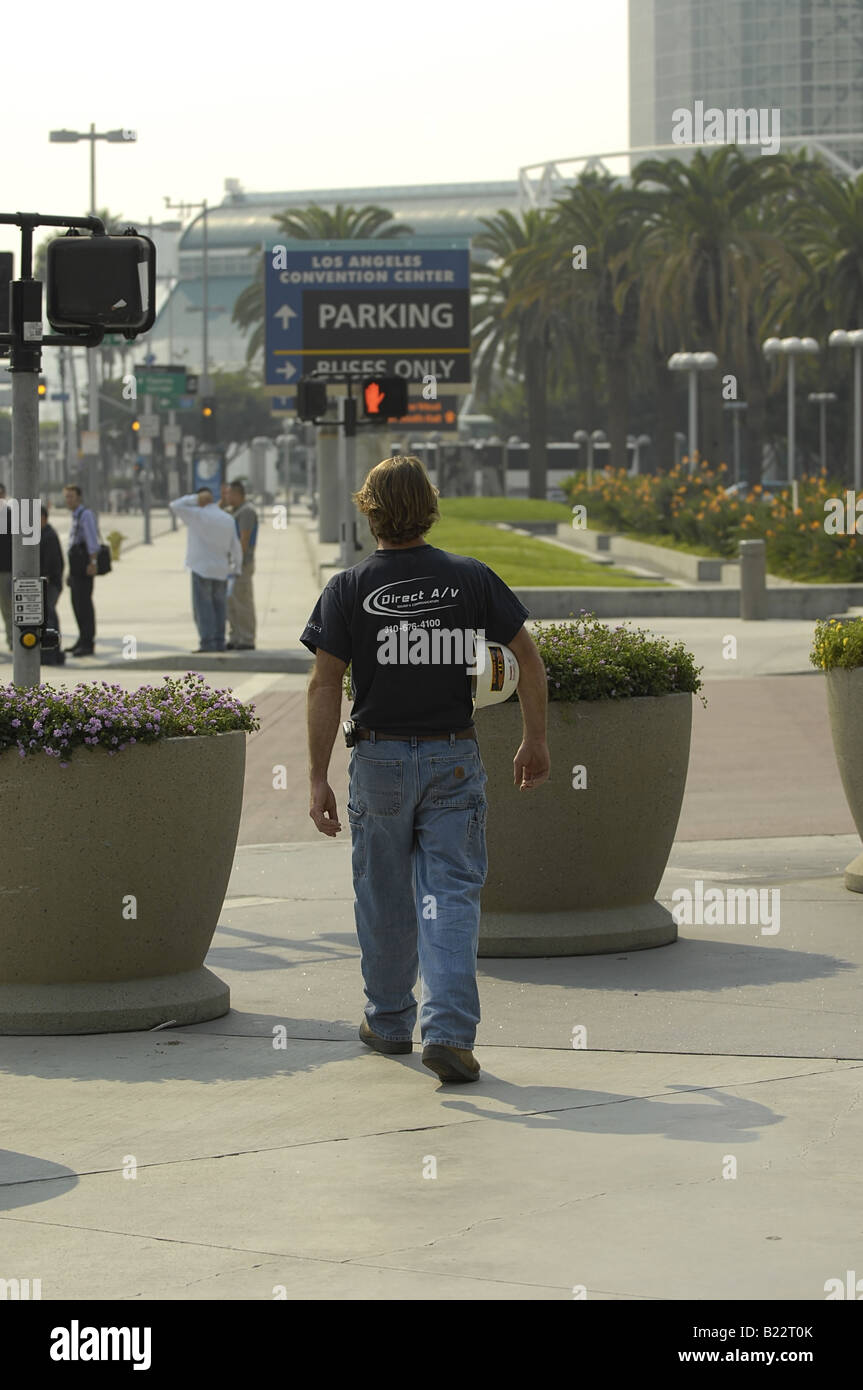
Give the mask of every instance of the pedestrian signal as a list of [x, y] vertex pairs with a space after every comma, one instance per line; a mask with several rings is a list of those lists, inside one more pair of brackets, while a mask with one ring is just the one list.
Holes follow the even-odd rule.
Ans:
[[408, 394], [406, 381], [400, 377], [380, 377], [363, 382], [363, 397], [365, 416], [369, 418], [396, 419], [404, 417], [408, 410]]
[[325, 415], [327, 408], [327, 394], [325, 382], [303, 377], [297, 382], [297, 417], [303, 421], [312, 421]]
[[61, 331], [98, 327], [120, 333], [128, 340], [148, 331], [155, 321], [155, 294], [156, 256], [154, 242], [130, 229], [123, 233], [82, 235], [74, 232], [50, 241], [47, 250], [47, 318], [52, 328]]

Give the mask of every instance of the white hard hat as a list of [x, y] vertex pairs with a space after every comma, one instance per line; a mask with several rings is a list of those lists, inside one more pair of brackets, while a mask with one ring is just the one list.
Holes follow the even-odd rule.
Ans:
[[488, 640], [478, 634], [476, 638], [476, 658], [474, 667], [470, 667], [472, 695], [474, 708], [484, 707], [505, 701], [515, 692], [519, 679], [519, 666], [515, 656], [509, 647], [498, 641]]

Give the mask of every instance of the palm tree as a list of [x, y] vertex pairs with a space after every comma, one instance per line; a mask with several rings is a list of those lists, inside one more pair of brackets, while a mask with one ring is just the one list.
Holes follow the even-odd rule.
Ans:
[[[277, 229], [273, 241], [280, 234], [289, 240], [339, 240], [388, 239], [415, 234], [409, 224], [394, 223], [394, 215], [384, 208], [368, 205], [358, 209], [340, 204], [331, 212], [313, 203], [306, 208], [286, 211], [273, 218]], [[250, 363], [264, 348], [266, 331], [265, 316], [265, 262], [263, 253], [267, 248], [263, 245], [250, 251], [249, 255], [258, 259], [253, 281], [237, 296], [231, 319], [245, 330], [251, 329], [245, 359]]]
[[570, 356], [579, 374], [591, 371], [591, 359], [598, 355], [602, 370], [601, 391], [607, 403], [610, 456], [613, 466], [626, 467], [630, 362], [637, 341], [639, 296], [638, 276], [631, 255], [638, 231], [633, 195], [608, 176], [591, 172], [581, 176], [565, 198], [555, 200], [552, 235], [541, 245], [524, 248], [513, 257], [520, 304], [543, 304], [567, 334]]
[[[776, 236], [776, 224], [769, 218], [770, 200], [788, 189], [788, 171], [782, 162], [748, 157], [730, 145], [707, 154], [697, 149], [690, 162], [645, 160], [633, 172], [633, 185], [644, 193], [645, 226], [639, 250], [644, 286], [644, 310], [649, 319], [665, 323], [664, 336], [675, 332], [679, 349], [716, 351], [724, 373], [735, 367], [744, 380], [750, 405], [750, 473], [760, 479], [761, 463], [763, 365], [757, 328], [766, 266], [790, 265], [791, 252]], [[721, 438], [722, 398], [718, 386], [705, 394], [702, 431], [707, 457], [717, 464]]]
[[481, 219], [484, 230], [473, 239], [474, 248], [489, 253], [489, 262], [474, 261], [472, 266], [474, 375], [478, 395], [488, 395], [494, 375], [524, 377], [528, 423], [529, 451], [529, 495], [533, 498], [546, 498], [547, 399], [550, 374], [559, 373], [568, 345], [563, 316], [538, 284], [532, 289], [534, 256], [542, 262], [560, 254], [560, 243], [550, 211], [530, 209], [521, 221], [504, 209], [490, 219]]

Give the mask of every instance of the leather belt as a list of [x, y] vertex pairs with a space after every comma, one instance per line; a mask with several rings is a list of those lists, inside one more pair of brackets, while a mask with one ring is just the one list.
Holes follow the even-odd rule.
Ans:
[[[395, 741], [409, 741], [414, 737], [419, 741], [434, 741], [449, 740], [450, 734], [446, 732], [418, 733], [414, 734], [406, 733], [402, 734], [382, 733], [375, 732], [376, 741], [380, 740]], [[456, 739], [470, 739], [476, 741], [477, 737], [475, 727], [453, 732]], [[370, 736], [370, 730], [363, 728], [356, 728], [355, 733], [356, 740], [368, 740]]]

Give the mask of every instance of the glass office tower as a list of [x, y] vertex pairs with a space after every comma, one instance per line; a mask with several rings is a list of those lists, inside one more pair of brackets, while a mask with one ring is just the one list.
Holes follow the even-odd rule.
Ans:
[[703, 101], [705, 108], [780, 109], [782, 137], [811, 135], [824, 138], [834, 151], [858, 168], [863, 166], [863, 134], [859, 143], [830, 142], [831, 136], [863, 132], [863, 0], [629, 0], [630, 67], [630, 145], [635, 146], [671, 143], [674, 111]]

